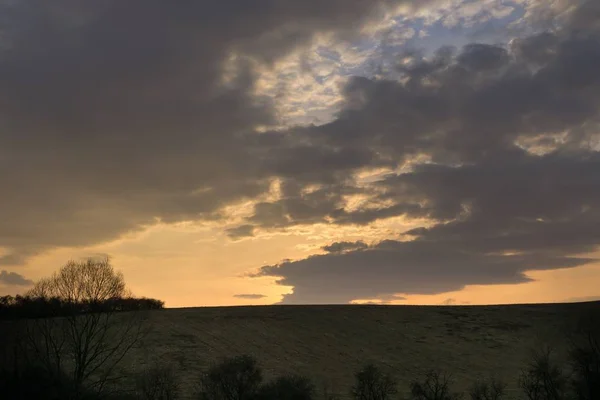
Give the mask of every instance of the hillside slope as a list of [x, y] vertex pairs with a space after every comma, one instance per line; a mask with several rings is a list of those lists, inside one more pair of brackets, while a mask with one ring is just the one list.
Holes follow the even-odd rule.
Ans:
[[140, 349], [136, 349], [126, 361], [127, 371], [140, 370], [148, 363], [157, 362], [171, 364], [179, 373], [185, 392], [191, 393], [201, 371], [213, 362], [225, 356], [252, 354], [258, 359], [267, 377], [277, 374], [292, 372], [310, 376], [320, 389], [325, 385], [345, 399], [352, 384], [354, 372], [366, 362], [377, 362], [389, 368], [399, 381], [399, 389], [406, 393], [410, 380], [421, 377], [431, 367], [453, 373], [457, 389], [466, 389], [476, 377], [493, 374], [508, 382], [511, 398], [516, 395], [518, 375], [531, 350], [545, 344], [554, 346], [559, 356], [565, 354], [565, 332], [582, 312], [600, 312], [600, 302], [593, 303], [539, 305], [436, 307], [406, 306], [278, 306], [169, 309], [149, 312], [150, 332]]

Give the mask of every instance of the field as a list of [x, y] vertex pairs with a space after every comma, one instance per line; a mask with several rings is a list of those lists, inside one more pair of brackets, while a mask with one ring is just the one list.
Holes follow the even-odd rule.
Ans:
[[458, 390], [465, 390], [476, 378], [493, 375], [502, 379], [509, 385], [509, 399], [519, 396], [517, 383], [520, 370], [527, 361], [531, 350], [546, 344], [553, 346], [559, 357], [566, 355], [565, 331], [573, 327], [577, 316], [583, 311], [600, 313], [600, 302], [572, 304], [491, 306], [309, 306], [274, 306], [170, 309], [148, 312], [150, 330], [141, 347], [133, 351], [123, 367], [131, 372], [142, 370], [147, 363], [169, 364], [177, 370], [185, 393], [192, 393], [202, 369], [226, 356], [249, 354], [257, 357], [267, 377], [285, 373], [298, 373], [312, 378], [320, 391], [325, 386], [341, 398], [348, 398], [354, 372], [366, 362], [375, 362], [389, 369], [398, 380], [400, 392], [407, 392], [410, 380], [422, 377], [427, 370], [435, 368], [452, 373]]

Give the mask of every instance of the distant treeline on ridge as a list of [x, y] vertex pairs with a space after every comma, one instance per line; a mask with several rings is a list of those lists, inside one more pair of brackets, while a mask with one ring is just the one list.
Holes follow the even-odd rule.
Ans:
[[15, 296], [0, 296], [0, 320], [15, 319], [54, 317], [97, 312], [133, 311], [148, 310], [164, 309], [164, 302], [158, 299], [129, 297], [121, 298], [112, 298], [94, 301], [73, 301], [67, 300], [57, 297], [46, 297], [24, 296], [19, 295]]

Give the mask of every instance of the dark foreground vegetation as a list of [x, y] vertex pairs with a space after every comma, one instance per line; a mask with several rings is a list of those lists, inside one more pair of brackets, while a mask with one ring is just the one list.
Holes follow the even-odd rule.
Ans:
[[600, 400], [600, 315], [581, 315], [578, 325], [570, 327], [564, 338], [570, 350], [567, 357], [561, 357], [541, 343], [539, 349], [534, 349], [519, 375], [519, 393], [508, 392], [505, 384], [494, 376], [475, 382], [467, 392], [456, 391], [451, 371], [432, 369], [406, 387], [398, 387], [396, 372], [383, 365], [367, 364], [357, 371], [346, 371], [350, 376], [354, 372], [354, 384], [347, 396], [337, 397], [324, 388], [315, 386], [311, 380], [301, 375], [288, 374], [266, 379], [256, 358], [244, 355], [223, 359], [197, 375], [195, 389], [192, 393], [183, 392], [178, 371], [161, 363], [155, 363], [136, 373], [135, 377], [120, 375], [118, 366], [131, 350], [140, 344], [147, 331], [145, 314], [147, 310], [161, 309], [164, 304], [160, 300], [135, 298], [126, 290], [123, 276], [114, 270], [108, 260], [88, 260], [81, 263], [70, 262], [51, 278], [40, 280], [26, 296], [0, 298], [0, 399], [116, 399], [169, 400], [189, 398], [204, 400], [297, 400], [350, 398], [360, 400], [408, 399], [413, 400], [497, 400], [517, 398], [528, 400]]

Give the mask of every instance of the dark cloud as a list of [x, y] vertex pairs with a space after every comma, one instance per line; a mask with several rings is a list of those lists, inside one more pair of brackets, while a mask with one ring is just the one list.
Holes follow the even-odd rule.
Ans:
[[534, 253], [507, 255], [500, 254], [469, 252], [453, 244], [423, 241], [403, 242], [389, 240], [370, 247], [366, 250], [359, 250], [342, 253], [319, 255], [296, 261], [288, 261], [275, 265], [262, 267], [256, 276], [270, 276], [279, 277], [278, 284], [293, 287], [293, 293], [284, 296], [283, 303], [289, 304], [308, 303], [346, 303], [358, 299], [370, 299], [392, 295], [396, 293], [411, 294], [434, 294], [459, 290], [468, 285], [491, 284], [513, 284], [531, 281], [524, 275], [524, 271], [574, 267], [590, 263], [590, 259], [558, 255]]
[[30, 257], [36, 254], [43, 249], [37, 247], [35, 251], [31, 249], [32, 245], [30, 248], [21, 248], [18, 253], [11, 253], [4, 255], [0, 256], [0, 265], [19, 265], [23, 264], [27, 261], [28, 257]]
[[[293, 286], [293, 293], [285, 296], [283, 303], [341, 302], [385, 296], [392, 293], [431, 294], [460, 290], [464, 285], [527, 283], [526, 271], [575, 267], [594, 261], [580, 255], [595, 251], [600, 243], [600, 134], [600, 74], [600, 33], [596, 21], [600, 16], [590, 1], [571, 13], [563, 28], [517, 39], [505, 47], [479, 44], [466, 45], [460, 52], [445, 47], [427, 59], [417, 52], [411, 53], [412, 61], [397, 68], [396, 75], [378, 79], [356, 78], [345, 87], [346, 107], [334, 122], [310, 129], [315, 145], [357, 149], [374, 155], [364, 168], [391, 160], [407, 167], [409, 172], [392, 174], [362, 188], [373, 199], [367, 208], [349, 211], [341, 204], [319, 217], [334, 223], [360, 225], [391, 216], [429, 219], [431, 226], [404, 232], [409, 241], [385, 241], [368, 247], [340, 253], [335, 252], [263, 267], [257, 275], [279, 277], [279, 284]], [[429, 162], [408, 164], [417, 156], [425, 157]]]
[[263, 227], [282, 227], [303, 224], [323, 223], [328, 221], [328, 217], [343, 212], [344, 202], [344, 196], [352, 194], [361, 193], [360, 189], [342, 184], [322, 184], [318, 188], [308, 191], [302, 190], [311, 187], [289, 178], [283, 182], [281, 199], [273, 202], [262, 202], [255, 205], [253, 214], [247, 221]]
[[[386, 241], [365, 250], [365, 246], [358, 246], [342, 255], [329, 254], [263, 268], [260, 274], [281, 277], [280, 284], [294, 286], [294, 293], [285, 297], [284, 302], [347, 302], [355, 299], [376, 297], [391, 293], [431, 294], [458, 290], [469, 284], [499, 284], [527, 282], [524, 272], [530, 270], [575, 267], [593, 261], [576, 255], [594, 251], [600, 242], [600, 154], [594, 153], [580, 158], [553, 154], [545, 156], [525, 157], [520, 161], [508, 159], [502, 164], [482, 164], [457, 167], [434, 165], [416, 168], [413, 172], [390, 177], [378, 183], [387, 189], [385, 196], [400, 201], [410, 199], [420, 208], [412, 216], [428, 216], [437, 221], [446, 221], [429, 228], [420, 228], [405, 232], [415, 240], [407, 242]], [[338, 252], [353, 247], [351, 243], [335, 243], [328, 247]]]
[[326, 246], [322, 247], [323, 250], [329, 253], [341, 253], [346, 251], [366, 249], [369, 246], [365, 242], [361, 241], [351, 242], [336, 242]]
[[464, 47], [462, 52], [457, 59], [458, 64], [470, 71], [478, 72], [487, 71], [495, 71], [507, 65], [510, 59], [506, 49], [496, 46], [484, 44], [469, 44]]
[[267, 296], [260, 294], [237, 294], [233, 296], [235, 297], [235, 298], [251, 300], [255, 300], [260, 299], [267, 297]]
[[250, 237], [254, 236], [254, 233], [255, 227], [251, 225], [242, 225], [237, 227], [231, 228], [226, 230], [227, 235], [232, 239], [238, 239], [246, 237]]
[[14, 286], [28, 286], [33, 285], [34, 282], [17, 273], [13, 272], [9, 272], [3, 269], [0, 273], [0, 283], [5, 285]]
[[[337, 167], [323, 168], [318, 163], [311, 170], [314, 176], [310, 183], [323, 182], [323, 190], [307, 194], [287, 194], [278, 202], [258, 205], [251, 222], [269, 225], [287, 225], [331, 219], [337, 223], [368, 223], [374, 220], [402, 214], [418, 214], [423, 210], [405, 194], [397, 191], [393, 195], [403, 195], [402, 201], [385, 208], [370, 208], [349, 213], [344, 208], [343, 195], [352, 193], [348, 176], [360, 168], [385, 165], [385, 160], [395, 160], [397, 164], [420, 154], [427, 154], [442, 165], [466, 163], [474, 165], [495, 163], [499, 170], [513, 161], [520, 162], [536, 158], [519, 147], [519, 141], [559, 150], [576, 163], [595, 133], [594, 127], [598, 120], [597, 110], [600, 105], [600, 78], [592, 70], [600, 69], [600, 42], [597, 37], [579, 39], [571, 37], [563, 38], [548, 33], [513, 43], [515, 61], [507, 68], [506, 50], [489, 46], [468, 46], [456, 62], [446, 61], [440, 66], [434, 61], [422, 61], [405, 75], [416, 81], [404, 85], [397, 81], [356, 78], [346, 89], [350, 98], [356, 93], [366, 103], [358, 110], [346, 110], [336, 121], [301, 134], [313, 138], [316, 146], [336, 146], [342, 148], [360, 148], [362, 153], [370, 153], [372, 157], [363, 159], [348, 156], [347, 164], [336, 163]], [[548, 40], [549, 52], [555, 55], [541, 69], [532, 65], [527, 56], [518, 56], [533, 42], [548, 35], [562, 41], [558, 47]], [[292, 146], [287, 157], [290, 163], [309, 170], [316, 163], [299, 161], [307, 151], [304, 147], [294, 158]], [[332, 171], [337, 171], [339, 179], [344, 179], [347, 184], [343, 191], [328, 182]], [[302, 205], [308, 213], [295, 216], [292, 207]], [[548, 134], [564, 134], [559, 143]], [[468, 58], [470, 66], [468, 72], [461, 66]], [[545, 53], [537, 45], [534, 52]], [[481, 74], [472, 73], [476, 67]], [[497, 66], [491, 72], [490, 65]], [[429, 71], [423, 76], [422, 69]], [[316, 205], [310, 203], [315, 198]]]
[[398, 215], [424, 216], [420, 201], [396, 190], [393, 194], [396, 204], [347, 211], [344, 196], [355, 193], [373, 194], [372, 188], [358, 187], [353, 175], [364, 168], [395, 167], [410, 162], [416, 157], [426, 155], [435, 163], [443, 165], [474, 165], [477, 171], [479, 164], [494, 165], [500, 170], [514, 161], [521, 164], [536, 157], [531, 152], [554, 152], [576, 163], [598, 143], [596, 126], [599, 122], [600, 94], [600, 34], [567, 26], [563, 31], [545, 32], [515, 40], [507, 47], [479, 44], [466, 45], [459, 53], [443, 47], [431, 59], [414, 52], [413, 62], [398, 68], [398, 75], [380, 79], [360, 77], [353, 78], [344, 89], [346, 106], [334, 121], [325, 125], [291, 131], [275, 149], [277, 156], [270, 158], [270, 168], [285, 180], [306, 186], [320, 184], [320, 189], [308, 195], [301, 190], [284, 193], [280, 201], [260, 204], [249, 221], [254, 224], [268, 226], [285, 226], [318, 222], [331, 222], [339, 224], [364, 224]]
[[[470, 235], [468, 242], [481, 249], [488, 242], [488, 251], [495, 251], [506, 246], [513, 249], [528, 250], [545, 247], [556, 248], [562, 243], [566, 246], [580, 244], [585, 246], [577, 250], [591, 250], [584, 245], [596, 243], [598, 237], [592, 233], [600, 212], [596, 205], [600, 198], [600, 153], [594, 152], [581, 157], [569, 155], [551, 154], [544, 156], [524, 156], [519, 159], [508, 158], [502, 163], [483, 163], [457, 167], [438, 165], [426, 165], [415, 168], [413, 172], [388, 177], [377, 184], [385, 188], [384, 198], [407, 198], [415, 204], [415, 216], [425, 215], [431, 218], [448, 222], [429, 229], [418, 229], [408, 233], [429, 239], [444, 240]], [[491, 234], [497, 233], [506, 238], [499, 244], [490, 237], [482, 237], [487, 232]], [[553, 234], [559, 235], [561, 231], [565, 234], [558, 242], [548, 242]], [[565, 240], [578, 232], [572, 243]], [[533, 232], [532, 236], [527, 241], [526, 232]], [[546, 231], [544, 239], [538, 236]], [[568, 229], [574, 223], [574, 229]]]
[[[228, 204], [266, 192], [269, 178], [279, 173], [300, 174], [283, 159], [262, 160], [256, 152], [271, 154], [261, 146], [254, 152], [249, 135], [256, 125], [271, 124], [275, 118], [269, 100], [252, 96], [255, 78], [249, 59], [270, 63], [309, 41], [316, 33], [328, 31], [345, 36], [387, 6], [399, 4], [401, 0], [363, 2], [359, 0], [294, 1], [280, 0], [177, 2], [154, 0], [83, 2], [60, 0], [51, 2], [39, 1], [25, 2], [0, 2], [0, 97], [2, 130], [0, 134], [0, 186], [2, 194], [0, 245], [11, 252], [2, 259], [3, 264], [21, 264], [32, 255], [55, 247], [88, 245], [115, 238], [127, 232], [155, 223], [157, 219], [168, 222], [218, 217], [218, 210]], [[240, 55], [236, 77], [223, 84], [224, 66], [233, 50]], [[328, 152], [321, 157], [324, 167], [335, 164]]]
[[365, 304], [380, 304], [382, 305], [393, 304], [394, 301], [401, 301], [406, 300], [406, 297], [395, 294], [391, 294], [393, 295], [384, 295], [378, 296], [378, 300], [376, 301], [370, 301]]
[[[105, 241], [155, 223], [221, 218], [222, 207], [267, 193], [274, 177], [282, 184], [278, 200], [259, 202], [248, 220], [226, 232], [233, 238], [249, 236], [262, 228], [277, 229], [301, 224], [362, 225], [391, 217], [428, 218], [428, 228], [413, 229], [403, 235], [411, 241], [390, 240], [370, 245], [336, 243], [323, 249], [329, 253], [261, 268], [258, 275], [279, 277], [280, 283], [294, 287], [286, 303], [347, 302], [356, 299], [390, 298], [399, 293], [438, 293], [457, 290], [466, 285], [527, 282], [526, 271], [580, 266], [592, 260], [578, 255], [595, 250], [600, 242], [600, 168], [598, 127], [600, 122], [600, 28], [597, 2], [563, 2], [574, 6], [554, 29], [513, 40], [508, 45], [470, 44], [461, 49], [441, 48], [431, 57], [420, 51], [385, 56], [406, 61], [377, 77], [354, 77], [344, 86], [342, 108], [331, 123], [257, 134], [254, 127], [272, 124], [278, 119], [269, 99], [255, 97], [256, 62], [271, 63], [310, 41], [319, 31], [348, 36], [386, 5], [423, 4], [427, 2], [340, 0], [185, 1], [174, 4], [156, 0], [86, 2], [41, 1], [0, 3], [0, 88], [0, 186], [2, 198], [0, 234], [1, 264], [16, 265], [41, 252], [60, 246], [84, 246]], [[403, 167], [404, 173], [390, 175], [371, 183], [360, 182], [355, 173], [382, 167]], [[222, 79], [232, 51], [239, 55], [235, 76], [227, 82]], [[348, 198], [356, 194], [367, 200], [362, 208], [349, 207]]]

